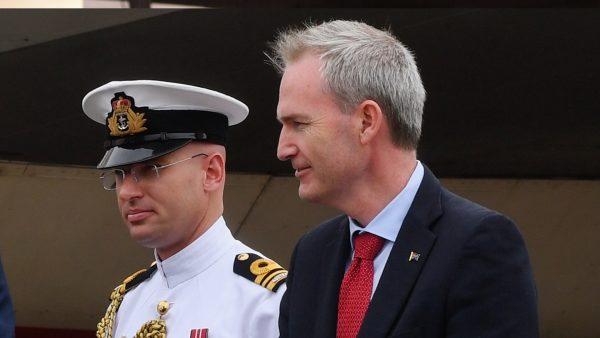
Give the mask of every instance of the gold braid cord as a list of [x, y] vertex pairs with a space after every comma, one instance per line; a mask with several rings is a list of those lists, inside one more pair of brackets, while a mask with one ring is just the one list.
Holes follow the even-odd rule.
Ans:
[[97, 329], [96, 338], [112, 338], [112, 333], [114, 324], [116, 317], [116, 313], [124, 297], [125, 291], [125, 283], [123, 283], [113, 291], [110, 297], [111, 302], [104, 316], [101, 320], [97, 325]]
[[136, 334], [134, 338], [166, 338], [166, 325], [165, 320], [161, 319], [152, 320], [145, 323]]
[[138, 275], [147, 270], [143, 269], [135, 273], [127, 278], [111, 293], [110, 300], [111, 302], [104, 316], [97, 325], [96, 338], [113, 338], [113, 331], [114, 323], [116, 318], [116, 314], [123, 300], [124, 296], [126, 292], [126, 284], [132, 280]]
[[157, 306], [157, 311], [159, 315], [159, 319], [146, 322], [135, 335], [135, 338], [166, 338], [167, 334], [166, 322], [162, 318], [168, 311], [170, 307], [170, 303], [167, 301], [160, 301]]

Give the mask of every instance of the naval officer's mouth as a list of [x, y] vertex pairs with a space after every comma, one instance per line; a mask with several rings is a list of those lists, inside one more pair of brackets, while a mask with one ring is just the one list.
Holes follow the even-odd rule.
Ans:
[[151, 216], [154, 212], [150, 209], [131, 209], [126, 212], [126, 217], [129, 222], [134, 223], [142, 221]]

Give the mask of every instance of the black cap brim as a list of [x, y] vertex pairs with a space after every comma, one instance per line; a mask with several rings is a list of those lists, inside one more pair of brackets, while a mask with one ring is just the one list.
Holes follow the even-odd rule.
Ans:
[[165, 155], [183, 147], [193, 141], [189, 139], [185, 139], [181, 140], [173, 140], [149, 142], [143, 144], [142, 146], [138, 145], [134, 146], [136, 148], [129, 148], [125, 146], [116, 146], [108, 150], [100, 162], [97, 166], [98, 169], [105, 169], [129, 165], [145, 161]]

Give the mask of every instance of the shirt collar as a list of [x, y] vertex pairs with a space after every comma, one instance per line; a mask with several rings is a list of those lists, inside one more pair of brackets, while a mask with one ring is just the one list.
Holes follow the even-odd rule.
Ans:
[[399, 232], [405, 217], [413, 201], [424, 175], [424, 167], [418, 160], [417, 164], [406, 186], [384, 209], [380, 211], [372, 221], [364, 227], [360, 227], [356, 221], [349, 217], [349, 226], [351, 246], [353, 247], [352, 235], [356, 232], [360, 232], [364, 231], [369, 232], [385, 239], [390, 242], [394, 242]]
[[161, 261], [158, 257], [155, 249], [155, 256], [157, 264], [158, 272], [163, 275], [169, 288], [173, 288], [201, 273], [213, 264], [234, 245], [235, 241], [222, 216], [221, 215], [213, 225], [209, 227], [205, 233], [189, 245], [174, 255], [165, 260]]

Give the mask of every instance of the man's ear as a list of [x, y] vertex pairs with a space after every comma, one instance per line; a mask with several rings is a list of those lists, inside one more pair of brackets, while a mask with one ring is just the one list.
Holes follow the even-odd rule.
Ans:
[[366, 100], [357, 106], [355, 113], [358, 114], [361, 123], [360, 130], [360, 140], [362, 144], [368, 144], [380, 133], [385, 117], [378, 103], [372, 100]]
[[206, 179], [204, 183], [204, 187], [206, 191], [214, 191], [218, 189], [223, 184], [225, 177], [225, 162], [223, 156], [217, 152], [212, 154], [207, 157], [207, 166], [205, 172]]

